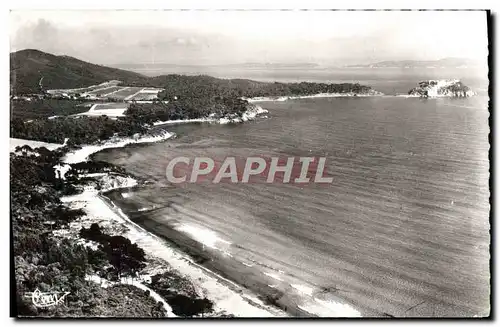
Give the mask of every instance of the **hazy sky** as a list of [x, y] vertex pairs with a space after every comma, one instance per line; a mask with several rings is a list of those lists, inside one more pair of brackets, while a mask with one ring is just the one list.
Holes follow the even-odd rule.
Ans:
[[32, 48], [57, 54], [64, 54], [100, 64], [135, 63], [214, 64], [252, 62], [311, 62], [325, 64], [350, 64], [403, 59], [432, 60], [447, 57], [463, 57], [486, 61], [487, 51], [486, 12], [434, 11], [430, 12], [334, 11], [11, 11], [10, 18], [11, 51]]

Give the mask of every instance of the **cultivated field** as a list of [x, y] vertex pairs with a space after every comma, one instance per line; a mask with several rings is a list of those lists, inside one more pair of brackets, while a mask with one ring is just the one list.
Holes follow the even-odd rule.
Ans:
[[149, 100], [153, 100], [157, 98], [157, 93], [152, 93], [140, 92], [131, 99], [137, 101]]
[[118, 86], [119, 81], [110, 81], [97, 85], [95, 85], [84, 88], [72, 89], [66, 89], [48, 90], [48, 94], [67, 96], [76, 96], [85, 97], [93, 99], [104, 100], [111, 99], [119, 101], [151, 101], [157, 98], [158, 93], [162, 91], [163, 89], [147, 87], [125, 86]]
[[129, 104], [121, 103], [102, 103], [98, 104], [93, 104], [95, 105], [91, 108], [94, 110], [98, 110], [117, 109], [128, 108]]
[[88, 92], [86, 93], [100, 97], [104, 97], [110, 95], [119, 90], [123, 89], [123, 87], [117, 86], [111, 86], [113, 87], [109, 87], [93, 90], [95, 91]]
[[129, 100], [136, 94], [144, 88], [140, 87], [126, 87], [121, 90], [117, 92], [112, 95], [113, 98], [119, 100]]
[[123, 117], [125, 112], [128, 108], [129, 104], [121, 102], [119, 103], [101, 103], [95, 104], [86, 112], [75, 115], [78, 116], [100, 116], [104, 115], [112, 118], [117, 117]]
[[80, 93], [86, 93], [105, 88], [118, 85], [120, 81], [113, 80], [96, 85], [89, 86], [89, 87], [70, 89], [59, 89], [47, 90], [47, 93], [52, 94], [60, 94], [65, 93], [69, 95]]

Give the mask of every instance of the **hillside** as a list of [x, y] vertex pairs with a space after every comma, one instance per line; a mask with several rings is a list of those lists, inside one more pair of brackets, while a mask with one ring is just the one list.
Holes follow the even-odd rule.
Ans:
[[140, 74], [118, 69], [93, 64], [68, 56], [57, 56], [37, 50], [29, 49], [18, 51], [10, 54], [10, 81], [12, 94], [29, 93], [39, 93], [40, 89], [39, 84], [41, 78], [43, 77], [42, 83], [44, 89], [72, 88], [76, 88], [99, 84], [111, 80], [118, 80], [124, 83], [140, 83], [148, 78]]
[[333, 84], [304, 82], [298, 83], [273, 83], [261, 82], [244, 79], [222, 79], [204, 75], [194, 76], [187, 76], [174, 74], [149, 77], [140, 74], [119, 69], [92, 64], [67, 56], [57, 56], [36, 50], [23, 50], [11, 54], [11, 94], [40, 93], [39, 83], [43, 76], [42, 84], [44, 90], [55, 89], [70, 89], [87, 87], [112, 80], [120, 80], [125, 87], [155, 87], [164, 89], [163, 94], [159, 95], [160, 99], [172, 100], [178, 98], [248, 97], [285, 96], [292, 96], [309, 95], [323, 93], [343, 93], [368, 94], [372, 91], [370, 87], [354, 83]]

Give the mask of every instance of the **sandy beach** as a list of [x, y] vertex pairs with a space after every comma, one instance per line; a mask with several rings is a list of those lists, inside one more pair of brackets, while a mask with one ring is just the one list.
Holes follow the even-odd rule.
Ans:
[[[73, 230], [79, 230], [82, 226], [89, 227], [91, 223], [107, 224], [112, 223], [117, 234], [125, 237], [142, 248], [154, 262], [163, 262], [165, 266], [179, 274], [188, 278], [196, 287], [201, 296], [205, 296], [214, 303], [215, 316], [218, 313], [232, 314], [239, 317], [266, 317], [287, 316], [283, 311], [265, 304], [249, 291], [238, 285], [197, 264], [185, 254], [171, 247], [168, 243], [134, 223], [124, 214], [122, 210], [101, 193], [119, 189], [126, 194], [126, 190], [137, 185], [137, 181], [132, 178], [121, 178], [118, 182], [109, 180], [113, 178], [108, 174], [96, 176], [105, 181], [105, 188], [99, 192], [89, 186], [83, 193], [61, 198], [63, 202], [75, 208], [82, 208], [87, 214], [82, 221], [73, 224]], [[62, 160], [65, 165], [88, 161], [91, 155], [105, 149], [123, 147], [130, 144], [164, 142], [175, 135], [164, 130], [160, 135], [135, 138], [122, 138], [96, 145], [87, 145], [79, 149], [69, 152]], [[257, 106], [257, 109], [245, 114], [242, 120], [254, 119], [256, 115], [268, 111]], [[89, 276], [89, 280], [97, 281], [96, 277]], [[139, 283], [141, 288], [148, 287], [143, 283]], [[171, 312], [166, 305], [167, 310], [172, 317]], [[99, 279], [100, 284], [104, 282]]]

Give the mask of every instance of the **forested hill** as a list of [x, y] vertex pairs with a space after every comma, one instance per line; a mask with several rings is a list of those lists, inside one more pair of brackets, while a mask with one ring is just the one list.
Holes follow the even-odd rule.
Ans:
[[159, 99], [170, 100], [177, 98], [191, 98], [195, 97], [199, 98], [220, 97], [230, 98], [241, 97], [251, 98], [254, 97], [268, 97], [291, 96], [310, 95], [322, 93], [330, 93], [377, 94], [369, 86], [361, 85], [358, 83], [348, 83], [334, 84], [307, 82], [294, 83], [266, 82], [255, 81], [246, 79], [222, 79], [204, 75], [192, 76], [172, 74], [149, 78], [143, 85], [153, 87], [160, 87], [165, 90], [159, 95]]
[[69, 56], [58, 56], [37, 50], [29, 49], [18, 51], [10, 54], [10, 75], [11, 93], [17, 94], [24, 93], [39, 93], [39, 82], [42, 76], [44, 89], [73, 88], [79, 88], [102, 83], [111, 80], [119, 80], [125, 83], [139, 83], [148, 79], [148, 78], [140, 74], [124, 70], [92, 64]]
[[244, 79], [222, 79], [203, 75], [197, 76], [187, 76], [174, 74], [149, 77], [133, 72], [92, 64], [67, 56], [57, 56], [36, 50], [23, 50], [11, 54], [11, 94], [40, 93], [39, 81], [43, 77], [43, 89], [59, 89], [82, 88], [112, 80], [120, 80], [122, 85], [131, 86], [157, 87], [166, 89], [159, 98], [170, 100], [181, 97], [186, 98], [237, 97], [287, 96], [300, 95], [309, 95], [321, 93], [339, 93], [368, 94], [372, 91], [370, 87], [352, 83], [334, 84], [300, 82], [302, 83], [277, 83], [261, 82]]

